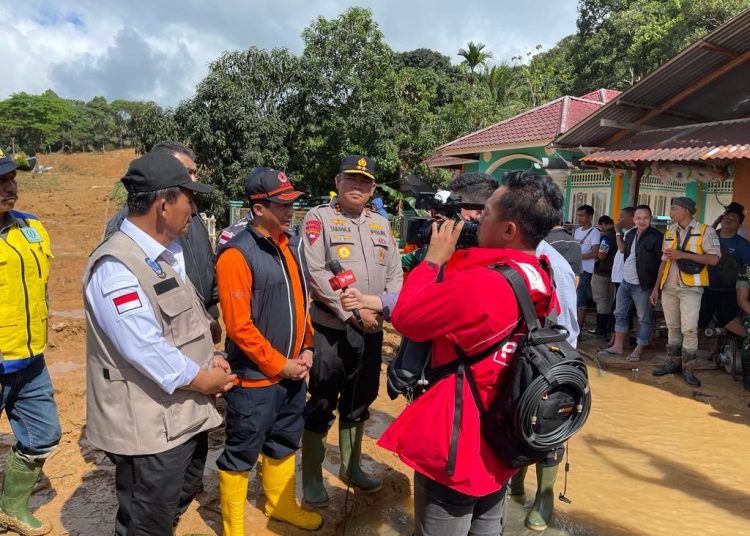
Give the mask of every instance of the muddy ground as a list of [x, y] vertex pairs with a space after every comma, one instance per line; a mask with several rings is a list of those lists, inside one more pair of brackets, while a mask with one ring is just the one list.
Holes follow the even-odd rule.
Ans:
[[[85, 440], [85, 385], [84, 328], [80, 279], [88, 254], [101, 240], [105, 222], [117, 210], [108, 199], [112, 188], [135, 155], [128, 150], [94, 154], [41, 156], [42, 164], [54, 167], [50, 173], [34, 176], [19, 174], [20, 198], [16, 208], [38, 215], [50, 233], [55, 256], [50, 279], [51, 318], [47, 361], [54, 383], [64, 435], [59, 447], [49, 460], [31, 503], [38, 516], [53, 522], [55, 535], [90, 535], [111, 534], [116, 505], [112, 464]], [[384, 491], [373, 496], [349, 493], [347, 507], [352, 514], [347, 534], [411, 534], [410, 494], [411, 474], [396, 456], [377, 447], [375, 441], [395, 415], [404, 407], [401, 400], [393, 402], [383, 395], [374, 405], [363, 448], [366, 467], [385, 479]], [[615, 357], [599, 361], [613, 374], [711, 406], [712, 411], [745, 428], [749, 398], [727, 374], [716, 371], [707, 363], [701, 375], [705, 385], [698, 390], [688, 388], [676, 378], [654, 379], [649, 372], [658, 361], [657, 352], [652, 350], [642, 362], [633, 365]], [[176, 532], [181, 535], [215, 534], [221, 532], [216, 472], [213, 462], [220, 452], [221, 431], [212, 435], [212, 446], [202, 492], [184, 517]], [[331, 506], [321, 511], [327, 524], [316, 534], [341, 534], [344, 517], [344, 488], [335, 476], [338, 460], [336, 428], [330, 434], [326, 465], [328, 486], [332, 496]], [[258, 478], [252, 477], [246, 512], [248, 534], [309, 534], [265, 518], [262, 513], [264, 499]], [[590, 527], [609, 526], [606, 522], [589, 524], [597, 515], [580, 516], [573, 507], [559, 505], [558, 529], [566, 518]], [[14, 442], [7, 420], [0, 420], [0, 463]], [[390, 359], [398, 341], [394, 333], [386, 336], [384, 359]], [[523, 511], [515, 505], [515, 528], [505, 533], [520, 534]], [[593, 528], [580, 532], [588, 534], [616, 533]], [[582, 346], [593, 353], [597, 341], [590, 341]], [[528, 485], [533, 495], [534, 485], [530, 476]], [[579, 441], [586, 441], [586, 435], [581, 433]], [[587, 507], [585, 502], [580, 507], [584, 512]]]

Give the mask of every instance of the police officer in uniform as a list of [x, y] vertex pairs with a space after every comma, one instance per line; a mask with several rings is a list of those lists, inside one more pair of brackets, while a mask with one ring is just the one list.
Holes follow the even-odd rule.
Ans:
[[51, 381], [44, 359], [47, 337], [47, 285], [52, 255], [49, 236], [36, 216], [13, 210], [18, 197], [16, 171], [20, 166], [0, 147], [0, 411], [5, 410], [17, 443], [9, 450], [3, 471], [4, 483], [0, 497], [0, 533], [6, 528], [25, 536], [48, 534], [53, 528], [34, 517], [28, 510], [28, 501], [46, 459], [56, 447], [61, 437], [61, 429]]
[[701, 383], [693, 372], [698, 346], [697, 329], [703, 289], [709, 285], [708, 265], [716, 265], [721, 257], [720, 242], [715, 230], [710, 226], [699, 223], [693, 218], [696, 210], [695, 201], [687, 197], [676, 197], [671, 199], [670, 214], [672, 223], [663, 236], [662, 259], [655, 285], [650, 297], [652, 305], [656, 306], [660, 290], [664, 315], [668, 329], [667, 362], [665, 366], [652, 372], [654, 376], [682, 373], [684, 381], [692, 387], [700, 387]]
[[337, 194], [329, 203], [312, 209], [305, 218], [302, 227], [304, 249], [312, 297], [311, 314], [314, 330], [315, 356], [310, 374], [309, 390], [311, 394], [306, 406], [302, 451], [304, 499], [313, 506], [325, 506], [329, 501], [323, 482], [321, 466], [325, 456], [326, 436], [334, 421], [334, 409], [339, 411], [339, 444], [342, 458], [339, 476], [344, 482], [365, 492], [374, 492], [382, 487], [381, 481], [365, 473], [360, 466], [361, 444], [369, 407], [378, 395], [383, 337], [382, 318], [390, 313], [386, 310], [379, 312], [364, 308], [358, 311], [361, 321], [351, 312], [344, 311], [339, 299], [340, 293], [332, 290], [329, 281], [332, 275], [327, 266], [328, 261], [337, 260], [345, 270], [352, 270], [357, 280], [354, 286], [365, 295], [381, 295], [383, 304], [393, 303], [393, 296], [400, 291], [403, 279], [399, 253], [387, 220], [379, 214], [366, 208], [375, 188], [375, 162], [366, 156], [352, 155], [343, 159], [335, 179]]
[[151, 152], [133, 161], [122, 181], [128, 193], [129, 214], [118, 230], [92, 253], [83, 276], [86, 329], [87, 378], [87, 440], [104, 451], [116, 467], [115, 480], [118, 504], [114, 533], [118, 536], [149, 534], [169, 535], [201, 487], [208, 447], [208, 431], [222, 423], [212, 396], [230, 389], [236, 376], [230, 374], [228, 363], [214, 351], [210, 327], [211, 318], [186, 274], [184, 252], [176, 240], [187, 232], [191, 223], [194, 192], [211, 192], [212, 186], [192, 181], [182, 162], [165, 152]]

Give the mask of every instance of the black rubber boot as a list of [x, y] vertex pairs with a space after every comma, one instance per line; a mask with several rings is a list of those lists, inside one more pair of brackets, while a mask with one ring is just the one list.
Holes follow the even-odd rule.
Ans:
[[519, 470], [511, 479], [509, 487], [509, 495], [513, 497], [523, 497], [525, 494], [525, 488], [524, 483], [526, 475], [528, 470], [528, 466], [521, 467]]
[[667, 357], [667, 361], [666, 365], [659, 369], [654, 370], [652, 374], [657, 377], [669, 374], [678, 374], [682, 372], [681, 357], [681, 353], [682, 351], [681, 346], [675, 345], [667, 345], [666, 349]]
[[682, 355], [682, 366], [683, 372], [682, 372], [684, 381], [689, 385], [693, 387], [700, 387], [702, 382], [695, 376], [693, 371], [696, 363], [696, 356], [695, 352], [690, 352], [683, 350]]
[[609, 318], [609, 314], [597, 314], [596, 323], [596, 330], [588, 330], [588, 333], [598, 336], [608, 336]]

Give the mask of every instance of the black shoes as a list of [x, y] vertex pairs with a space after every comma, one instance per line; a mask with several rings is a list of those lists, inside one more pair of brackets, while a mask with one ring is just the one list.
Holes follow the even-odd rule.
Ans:
[[680, 364], [676, 364], [672, 363], [673, 364], [668, 364], [661, 368], [653, 371], [652, 374], [657, 377], [662, 376], [669, 374], [677, 374], [682, 372], [682, 367]]
[[692, 371], [688, 370], [684, 370], [682, 374], [685, 382], [689, 385], [693, 387], [701, 387], [701, 383], [699, 379], [694, 375]]

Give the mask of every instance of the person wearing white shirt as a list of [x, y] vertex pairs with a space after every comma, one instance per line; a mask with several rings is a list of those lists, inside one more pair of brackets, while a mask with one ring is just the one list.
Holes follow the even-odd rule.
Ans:
[[577, 209], [576, 214], [577, 220], [579, 227], [575, 229], [573, 237], [581, 244], [582, 262], [583, 271], [581, 271], [577, 293], [578, 324], [580, 329], [583, 329], [588, 301], [592, 298], [591, 282], [598, 253], [601, 236], [600, 231], [596, 228], [592, 226], [594, 211], [593, 207], [589, 205], [582, 205]]
[[612, 315], [610, 315], [610, 331], [612, 335], [610, 339], [604, 347], [610, 347], [614, 342], [614, 335], [613, 331], [614, 325], [614, 311], [616, 308], [616, 299], [619, 286], [623, 280], [624, 258], [625, 241], [628, 233], [634, 229], [634, 224], [633, 219], [635, 211], [634, 207], [629, 206], [621, 209], [618, 222], [615, 225], [617, 251], [615, 255], [612, 270], [611, 281], [615, 287], [614, 293], [615, 297], [612, 306]]
[[186, 276], [184, 254], [176, 239], [187, 232], [193, 215], [193, 192], [210, 192], [212, 186], [192, 181], [184, 165], [169, 153], [151, 152], [133, 161], [122, 181], [128, 193], [128, 217], [119, 229], [92, 252], [83, 277], [87, 338], [87, 440], [104, 451], [114, 464], [118, 507], [114, 531], [116, 536], [136, 534], [172, 534], [179, 519], [201, 487], [208, 446], [208, 430], [222, 424], [213, 397], [232, 388], [235, 377], [225, 359], [214, 350], [208, 313], [198, 293]]

